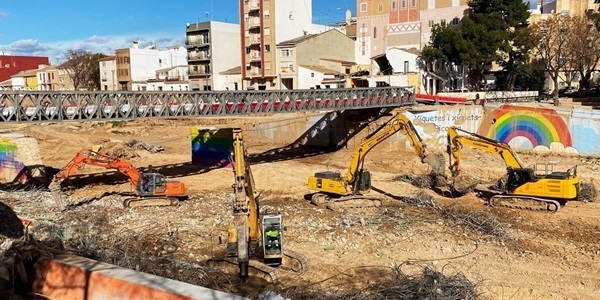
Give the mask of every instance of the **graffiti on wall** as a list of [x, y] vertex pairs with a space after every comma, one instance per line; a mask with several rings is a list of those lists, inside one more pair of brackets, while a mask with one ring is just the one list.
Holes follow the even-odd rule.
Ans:
[[568, 116], [563, 116], [554, 109], [548, 108], [518, 106], [503, 104], [487, 113], [482, 119], [477, 132], [479, 134], [499, 141], [507, 143], [516, 150], [553, 151], [579, 153], [573, 146], [573, 141], [568, 124]]
[[0, 142], [0, 176], [2, 177], [0, 180], [3, 183], [7, 183], [18, 182], [23, 183], [27, 182], [30, 178], [29, 173], [26, 168], [25, 164], [17, 159], [17, 152], [18, 148], [15, 142], [3, 138]]
[[192, 164], [208, 167], [231, 167], [230, 157], [233, 143], [233, 137], [232, 128], [215, 129], [213, 128], [202, 128], [192, 127], [190, 131], [192, 152]]
[[419, 134], [424, 141], [429, 149], [437, 151], [445, 151], [447, 143], [446, 139], [447, 133], [447, 129], [452, 126], [460, 128], [469, 131], [477, 131], [478, 125], [483, 117], [483, 108], [479, 106], [464, 106], [462, 107], [441, 107], [435, 110], [408, 110], [405, 114], [411, 121]]

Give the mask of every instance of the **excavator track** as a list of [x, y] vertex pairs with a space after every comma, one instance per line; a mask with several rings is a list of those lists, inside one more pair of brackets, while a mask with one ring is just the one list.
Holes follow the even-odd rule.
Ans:
[[129, 198], [124, 200], [123, 204], [125, 208], [147, 207], [152, 206], [179, 206], [179, 199], [175, 197], [152, 197], [150, 198]]
[[326, 208], [334, 211], [342, 209], [356, 208], [377, 207], [381, 206], [381, 199], [376, 197], [372, 197], [361, 195], [357, 195], [345, 196], [338, 198], [333, 198], [325, 194], [321, 193], [314, 193], [311, 198], [311, 203], [318, 206], [325, 206]]
[[[305, 274], [308, 269], [309, 264], [306, 257], [296, 252], [289, 250], [284, 250], [284, 262], [295, 262], [290, 264], [296, 265], [294, 266], [287, 266], [288, 263], [284, 263], [278, 267], [273, 267], [254, 259], [250, 259], [248, 266], [264, 275], [268, 276], [270, 282], [277, 282], [283, 274], [295, 276], [299, 276]], [[225, 257], [221, 257], [219, 258], [213, 258], [208, 260], [209, 263], [217, 263], [222, 262], [231, 264], [237, 266], [238, 262], [235, 258]]]
[[530, 210], [536, 210], [545, 211], [553, 213], [556, 213], [561, 207], [560, 203], [555, 200], [532, 197], [525, 196], [509, 195], [497, 195], [490, 198], [488, 202], [490, 206], [498, 206]]

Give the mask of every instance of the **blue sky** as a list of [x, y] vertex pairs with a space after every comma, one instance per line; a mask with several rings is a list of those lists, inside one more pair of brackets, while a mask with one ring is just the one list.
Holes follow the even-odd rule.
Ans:
[[[80, 0], [32, 1], [26, 4], [22, 1], [6, 0], [0, 2], [0, 53], [28, 54], [49, 56], [52, 64], [64, 60], [65, 53], [70, 49], [82, 49], [110, 54], [116, 49], [129, 46], [134, 39], [144, 44], [154, 43], [161, 47], [176, 45], [183, 45], [185, 34], [185, 24], [209, 20], [238, 23], [238, 0], [182, 0], [160, 1], [124, 0], [84, 1]], [[346, 9], [350, 9], [355, 16], [356, 0], [313, 0], [313, 22], [323, 24], [333, 23], [342, 20]]]

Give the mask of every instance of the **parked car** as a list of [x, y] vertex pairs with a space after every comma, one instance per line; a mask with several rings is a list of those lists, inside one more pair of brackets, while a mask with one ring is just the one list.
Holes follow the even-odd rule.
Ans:
[[578, 91], [579, 90], [575, 87], [571, 86], [567, 86], [559, 90], [559, 95], [563, 96], [567, 95], [571, 95], [577, 93]]

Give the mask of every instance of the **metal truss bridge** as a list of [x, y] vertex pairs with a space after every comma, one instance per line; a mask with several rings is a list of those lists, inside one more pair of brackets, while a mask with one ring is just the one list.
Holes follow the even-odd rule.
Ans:
[[0, 122], [18, 123], [25, 122], [37, 122], [125, 120], [144, 118], [169, 118], [204, 117], [302, 112], [324, 110], [341, 110], [414, 105], [416, 103], [412, 87], [377, 87], [369, 88], [310, 90], [250, 91], [212, 91], [190, 92], [147, 91], [143, 92], [119, 91], [78, 91], [74, 92], [66, 91], [51, 92], [47, 91], [20, 91], [0, 92]]

